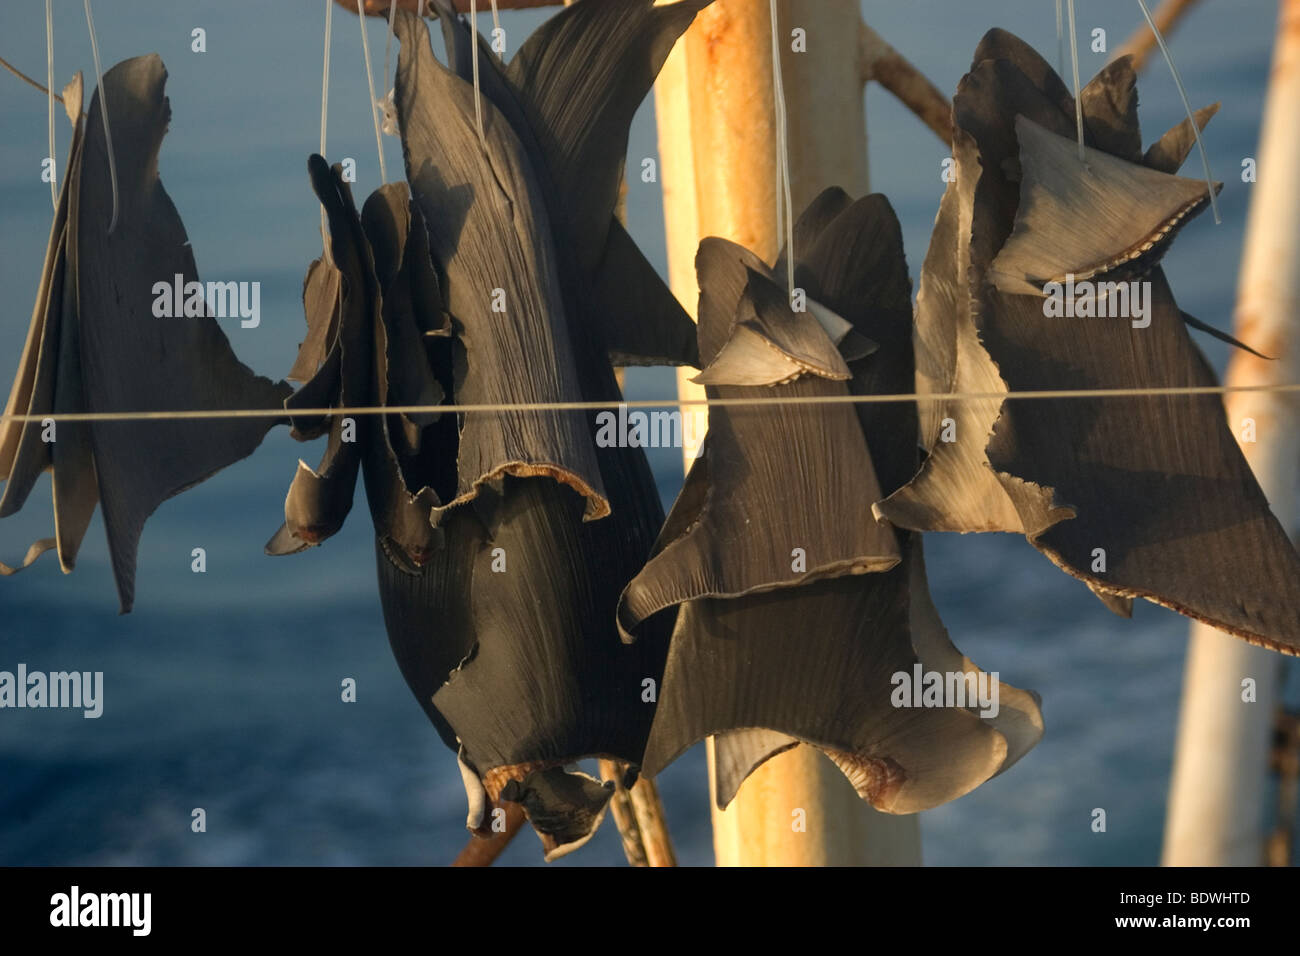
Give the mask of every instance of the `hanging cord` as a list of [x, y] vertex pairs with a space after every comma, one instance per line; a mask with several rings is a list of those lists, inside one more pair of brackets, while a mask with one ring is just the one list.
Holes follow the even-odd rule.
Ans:
[[98, 86], [99, 99], [104, 130], [112, 194], [112, 214], [107, 232], [111, 236], [117, 224], [119, 208], [119, 189], [106, 99], [103, 83], [103, 75], [91, 7], [91, 0], [84, 0], [84, 6]]
[[1138, 0], [1138, 4], [1170, 69], [1188, 117], [1188, 122], [1192, 130], [1202, 161], [1207, 187], [1216, 225], [1222, 223], [1210, 162], [1199, 127], [1195, 120], [1182, 79], [1172, 57], [1171, 53], [1144, 0]]
[[323, 56], [323, 72], [321, 102], [320, 145], [320, 156], [325, 157], [327, 138], [328, 102], [333, 0], [326, 0], [325, 9], [325, 24]]
[[358, 4], [358, 20], [362, 50], [368, 87], [368, 100], [373, 123], [382, 185], [388, 182], [383, 146], [379, 115], [379, 105], [376, 99], [371, 62], [366, 34], [364, 7]]
[[1082, 163], [1086, 157], [1085, 148], [1083, 114], [1081, 98], [1081, 89], [1077, 43], [1077, 35], [1074, 0], [1067, 0], [1069, 26], [1070, 48], [1073, 77], [1073, 88], [1075, 105], [1079, 159]]
[[477, 0], [470, 0], [470, 19], [472, 72], [474, 92], [474, 101], [477, 130], [481, 145], [486, 153], [487, 147], [483, 119], [481, 99], [478, 34], [477, 25]]
[[[325, 15], [323, 69], [321, 101], [320, 142], [319, 155], [325, 158], [327, 141], [328, 99], [330, 67], [330, 57], [332, 33], [332, 18], [333, 0], [325, 0]], [[323, 204], [320, 213], [321, 232], [326, 262], [333, 264], [332, 253], [330, 247], [327, 215]]]
[[52, 204], [57, 211], [58, 195], [56, 181], [56, 171], [58, 167], [56, 160], [56, 143], [53, 80], [53, 53], [52, 0], [46, 0], [46, 25], [47, 41], [46, 46], [47, 62], [48, 126], [49, 158], [51, 162], [50, 185]]
[[1056, 0], [1056, 26], [1058, 46], [1058, 62], [1057, 69], [1059, 74], [1064, 76], [1065, 72], [1065, 49], [1063, 0]]
[[48, 86], [41, 84], [36, 80], [21, 71], [2, 57], [0, 57], [0, 67], [2, 67], [19, 79], [30, 85], [41, 93], [52, 95], [54, 100], [64, 104], [64, 98], [57, 93], [54, 93]]
[[[674, 407], [727, 408], [805, 406], [849, 406], [924, 403], [1052, 400], [1086, 400], [1148, 398], [1185, 398], [1250, 394], [1300, 394], [1300, 383], [1292, 384], [1252, 386], [1204, 386], [989, 392], [906, 393], [863, 395], [831, 395], [739, 398], [663, 399], [621, 401], [383, 406], [354, 406], [294, 409], [295, 416], [361, 416], [430, 414], [489, 414], [546, 411], [565, 412], [629, 409], [658, 409]], [[0, 422], [41, 423], [48, 419], [58, 422], [255, 419], [285, 419], [284, 408], [195, 410], [157, 410], [130, 412], [108, 412], [0, 414]]]
[[[499, 34], [503, 36], [500, 19], [498, 5], [498, 0], [490, 0], [491, 9], [494, 28], [494, 38]], [[504, 48], [498, 55], [504, 62], [505, 54]]]
[[777, 0], [770, 0], [770, 12], [772, 31], [773, 88], [776, 123], [776, 170], [777, 234], [785, 239], [788, 294], [793, 296], [795, 285], [795, 255], [793, 233], [794, 219], [788, 143], [788, 117], [786, 105], [779, 35]]
[[[388, 91], [380, 105], [383, 115], [383, 131], [389, 135], [398, 135], [398, 128], [395, 104], [395, 86], [388, 87]], [[384, 70], [383, 76], [385, 85], [389, 84], [392, 45], [395, 31], [395, 15], [398, 4], [393, 0], [389, 7], [386, 31]]]

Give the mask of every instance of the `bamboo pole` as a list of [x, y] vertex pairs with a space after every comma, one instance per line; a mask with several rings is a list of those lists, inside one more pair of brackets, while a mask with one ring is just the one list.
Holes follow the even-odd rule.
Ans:
[[[1165, 865], [1258, 865], [1263, 861], [1265, 789], [1283, 659], [1199, 624], [1192, 626], [1162, 859]], [[1300, 382], [1300, 185], [1294, 172], [1300, 165], [1300, 1], [1282, 0], [1273, 72], [1258, 159], [1258, 184], [1254, 184], [1237, 308], [1237, 337], [1278, 360], [1270, 362], [1236, 351], [1226, 381], [1236, 387]], [[1262, 393], [1230, 394], [1226, 403], [1230, 424], [1240, 439], [1252, 423], [1256, 439], [1242, 448], [1284, 528], [1297, 529], [1297, 463], [1300, 459], [1300, 402], [1294, 394]], [[1255, 702], [1243, 702], [1243, 679], [1255, 680]]]
[[[693, 260], [699, 239], [713, 234], [737, 241], [771, 262], [777, 256], [774, 110], [771, 69], [771, 26], [767, 0], [714, 0], [674, 50], [655, 88], [671, 286], [692, 313], [699, 297]], [[831, 865], [916, 864], [921, 861], [918, 818], [882, 815], [865, 804], [833, 765], [813, 749], [801, 746], [768, 762], [748, 780], [727, 812], [713, 811], [715, 855], [719, 865]], [[778, 5], [790, 128], [791, 177], [796, 214], [826, 186], [838, 185], [859, 196], [869, 189], [859, 16], [857, 0], [782, 0]], [[687, 381], [691, 373], [679, 376], [679, 398], [695, 397], [701, 391]], [[804, 29], [808, 52], [793, 52], [791, 30]], [[796, 809], [806, 811], [807, 832], [795, 832], [792, 821]]]

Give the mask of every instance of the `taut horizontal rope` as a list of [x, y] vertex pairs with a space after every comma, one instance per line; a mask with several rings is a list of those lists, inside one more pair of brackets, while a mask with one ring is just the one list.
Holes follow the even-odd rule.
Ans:
[[1300, 383], [1283, 385], [1239, 386], [1201, 386], [1148, 388], [1020, 391], [1016, 392], [901, 394], [712, 399], [678, 398], [624, 401], [459, 405], [351, 406], [292, 409], [168, 410], [155, 411], [0, 415], [0, 421], [31, 422], [67, 422], [236, 419], [448, 413], [459, 414], [546, 411], [562, 412], [683, 407], [827, 406], [929, 402], [1011, 400], [1084, 400], [1147, 397], [1188, 397], [1262, 393], [1300, 394]]

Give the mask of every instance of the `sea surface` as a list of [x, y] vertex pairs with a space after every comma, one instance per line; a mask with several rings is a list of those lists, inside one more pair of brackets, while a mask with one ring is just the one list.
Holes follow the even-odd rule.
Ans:
[[[277, 428], [253, 456], [160, 508], [143, 534], [135, 612], [120, 617], [99, 517], [91, 527], [76, 573], [65, 578], [50, 554], [17, 578], [0, 579], [0, 669], [104, 671], [104, 716], [90, 721], [76, 711], [0, 710], [0, 864], [434, 864], [448, 862], [465, 842], [463, 793], [453, 756], [443, 748], [400, 677], [386, 642], [376, 591], [371, 529], [363, 502], [328, 545], [291, 558], [265, 558], [261, 547], [281, 523], [283, 498], [300, 456], [314, 465], [324, 446], [304, 447]], [[1179, 616], [1146, 604], [1124, 622], [1017, 536], [929, 536], [931, 587], [954, 641], [983, 668], [1042, 694], [1047, 736], [1020, 764], [962, 799], [922, 815], [925, 861], [935, 865], [1152, 864], [1159, 859], [1187, 629]], [[323, 2], [100, 0], [95, 10], [104, 65], [156, 50], [166, 61], [173, 117], [159, 162], [163, 181], [184, 219], [203, 278], [260, 281], [262, 321], [256, 330], [223, 323], [239, 357], [259, 372], [279, 379], [291, 365], [304, 328], [300, 299], [304, 268], [320, 251], [318, 208], [307, 182], [305, 158], [319, 148]], [[1277, 6], [1272, 0], [1224, 0], [1199, 5], [1171, 43], [1194, 105], [1224, 103], [1207, 134], [1211, 163], [1225, 182], [1222, 226], [1203, 215], [1179, 240], [1166, 265], [1181, 305], [1207, 322], [1230, 328], [1249, 187], [1240, 181], [1241, 160], [1255, 155]], [[47, 146], [44, 96], [0, 72], [0, 387], [6, 387], [25, 335], [51, 218], [48, 186], [38, 175]], [[1056, 60], [1054, 5], [1044, 0], [872, 0], [862, 5], [871, 24], [946, 92], [954, 90], [981, 35], [992, 26], [1009, 27]], [[914, 282], [941, 194], [942, 144], [888, 94], [873, 86], [867, 98], [873, 188], [888, 195], [902, 220]], [[357, 159], [360, 198], [380, 183], [356, 18], [335, 9], [327, 154]], [[681, 862], [712, 863], [703, 747], [697, 745], [659, 779]], [[0, 3], [0, 54], [42, 81], [46, 73], [41, 0]], [[1133, 0], [1079, 0], [1082, 67], [1088, 77], [1106, 62], [1088, 46], [1098, 27], [1114, 48], [1141, 20]], [[93, 87], [93, 63], [80, 4], [57, 0], [54, 36], [56, 86], [81, 69]], [[667, 262], [659, 187], [634, 181], [629, 191], [629, 228], [661, 270]], [[1142, 112], [1149, 141], [1184, 116], [1168, 69], [1157, 59], [1142, 78]], [[49, 534], [48, 479], [42, 479], [24, 513], [0, 524], [0, 560], [18, 560], [31, 540]], [[555, 865], [609, 865], [624, 860], [615, 828], [608, 820], [590, 846]], [[633, 129], [630, 157], [655, 156], [654, 106], [648, 100]], [[633, 372], [632, 398], [672, 396], [671, 372]], [[676, 452], [653, 460], [664, 501], [670, 504], [682, 480]], [[512, 50], [543, 16], [535, 11], [502, 14]], [[541, 865], [539, 845], [525, 832], [503, 857], [510, 864]], [[383, 68], [384, 28], [367, 26], [376, 72]], [[401, 177], [400, 147], [386, 138], [389, 178]], [[57, 116], [59, 169], [67, 156], [68, 124]], [[1107, 833], [1091, 832], [1092, 809], [1107, 809]], [[207, 550], [207, 573], [189, 570], [194, 547]], [[341, 681], [357, 681], [356, 703], [340, 702]], [[191, 52], [192, 30], [205, 29], [207, 53]], [[206, 810], [206, 833], [191, 832], [191, 811]], [[1207, 354], [1222, 369], [1227, 352], [1206, 340]], [[1300, 701], [1300, 676], [1290, 668], [1288, 696]]]

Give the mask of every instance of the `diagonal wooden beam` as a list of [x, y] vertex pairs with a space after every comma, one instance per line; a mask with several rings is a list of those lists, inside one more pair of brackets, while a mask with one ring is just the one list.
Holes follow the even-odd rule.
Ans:
[[[367, 15], [387, 17], [390, 6], [390, 0], [335, 0], [339, 5], [353, 13], [357, 13], [359, 1], [363, 5]], [[498, 0], [498, 8], [507, 10], [533, 8], [563, 5], [561, 0]], [[400, 8], [414, 12], [428, 7], [427, 0], [397, 0]], [[460, 12], [469, 12], [470, 6], [469, 0], [452, 0]], [[490, 0], [479, 0], [478, 6], [481, 13], [490, 11]]]
[[[1127, 55], [1133, 56], [1133, 66], [1136, 72], [1141, 72], [1151, 55], [1157, 48], [1157, 40], [1144, 20], [1126, 43], [1115, 51], [1114, 59]], [[1164, 0], [1158, 8], [1152, 12], [1152, 17], [1162, 35], [1168, 38], [1186, 15], [1200, 0]]]
[[503, 805], [506, 812], [505, 831], [484, 838], [473, 835], [450, 866], [456, 867], [488, 867], [495, 861], [518, 833], [522, 830], [526, 822], [526, 817], [521, 804], [508, 802]]
[[951, 101], [913, 65], [868, 25], [863, 23], [861, 27], [861, 68], [864, 81], [874, 80], [903, 103], [950, 147], [953, 141]]

